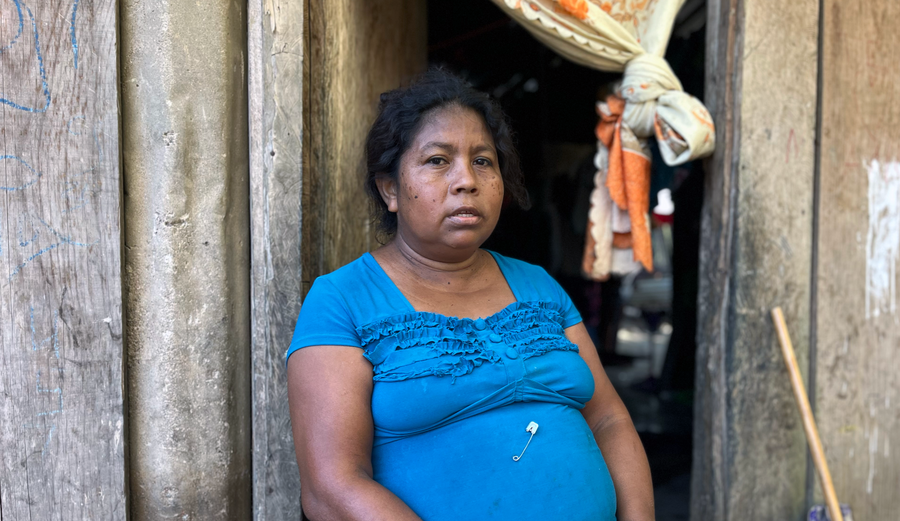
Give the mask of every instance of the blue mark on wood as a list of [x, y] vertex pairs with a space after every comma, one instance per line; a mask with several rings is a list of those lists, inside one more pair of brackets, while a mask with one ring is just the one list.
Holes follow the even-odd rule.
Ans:
[[85, 121], [85, 115], [77, 115], [69, 119], [67, 123], [67, 129], [68, 133], [73, 135], [78, 136], [82, 134], [82, 132], [76, 132], [72, 130], [72, 123], [76, 120], [80, 120]]
[[70, 35], [71, 43], [73, 51], [74, 59], [74, 67], [77, 71], [78, 67], [78, 45], [76, 35], [75, 25], [78, 6], [79, 0], [74, 0], [71, 17], [70, 30]]
[[48, 252], [65, 245], [69, 245], [79, 247], [89, 247], [99, 242], [99, 240], [89, 243], [84, 243], [76, 241], [60, 233], [42, 219], [37, 217], [32, 217], [32, 226], [35, 221], [42, 225], [51, 232], [57, 242], [51, 244], [41, 249], [37, 252], [28, 257], [13, 270], [8, 277], [9, 281], [27, 265], [34, 260]]
[[[35, 380], [35, 392], [40, 396], [48, 396], [54, 403], [39, 412], [32, 413], [38, 418], [43, 418], [41, 422], [24, 423], [23, 428], [41, 431], [41, 434], [46, 436], [41, 449], [42, 461], [44, 456], [49, 450], [52, 439], [57, 427], [56, 423], [49, 423], [50, 419], [64, 411], [64, 404], [63, 391], [59, 383], [55, 387], [42, 381], [42, 372], [38, 369]], [[32, 352], [41, 351], [49, 348], [49, 351], [57, 361], [56, 372], [61, 376], [64, 370], [60, 364], [59, 331], [59, 310], [54, 310], [52, 315], [51, 330], [50, 335], [43, 338], [38, 333], [35, 324], [35, 308], [32, 304], [29, 309], [31, 344]]]
[[24, 18], [21, 7], [19, 1], [13, 0], [17, 10], [18, 20], [18, 30], [16, 35], [7, 45], [0, 49], [0, 54], [11, 48], [16, 44], [24, 29]]
[[[53, 435], [57, 429], [57, 425], [54, 423], [49, 425], [49, 430], [47, 430], [47, 434], [41, 450], [41, 458], [43, 463], [44, 457], [49, 450], [49, 446], [52, 439]], [[36, 430], [43, 431], [48, 428], [44, 425], [40, 425], [28, 423], [22, 425], [24, 429], [31, 429]]]
[[53, 434], [57, 428], [56, 424], [51, 424], [46, 440], [41, 451], [42, 461], [45, 455], [45, 454], [49, 449], [49, 445], [52, 439]]
[[30, 171], [34, 178], [31, 180], [19, 186], [0, 186], [0, 190], [7, 191], [13, 191], [25, 189], [38, 181], [42, 175], [42, 173], [38, 172], [29, 164], [18, 156], [10, 155], [0, 155], [0, 161], [9, 160], [14, 160], [18, 162]]
[[83, 247], [87, 247], [97, 243], [99, 241], [95, 241], [91, 243], [83, 243], [75, 241], [69, 237], [63, 235], [47, 223], [42, 219], [38, 217], [33, 218], [45, 227], [56, 237], [63, 243], [66, 244]]
[[[39, 233], [34, 229], [33, 222], [27, 214], [20, 214], [18, 219], [16, 232], [19, 246], [23, 247], [27, 246], [35, 241], [39, 238]], [[31, 237], [26, 239], [26, 226], [30, 226], [30, 230], [32, 231]]]
[[40, 382], [41, 372], [38, 370], [36, 380], [36, 391], [39, 393], [58, 394], [58, 404], [56, 409], [37, 413], [37, 416], [51, 416], [63, 412], [63, 397], [61, 388], [57, 387], [52, 389], [46, 388], [42, 388]]
[[[32, 11], [26, 5], [25, 9], [29, 15], [32, 25], [35, 43], [35, 48], [38, 62], [43, 94], [45, 99], [45, 103], [43, 107], [27, 107], [14, 102], [4, 97], [0, 97], [0, 103], [8, 105], [14, 108], [28, 112], [37, 113], [42, 113], [46, 111], [51, 102], [51, 97], [48, 86], [42, 53], [40, 47], [39, 35], [37, 25]], [[20, 0], [13, 0], [18, 10], [22, 9], [21, 8]]]
[[51, 335], [43, 339], [38, 342], [34, 316], [34, 307], [30, 306], [30, 323], [31, 335], [32, 351], [36, 351], [41, 349], [49, 343], [52, 349], [56, 359], [59, 359], [58, 326], [58, 311], [54, 311], [53, 316]]
[[63, 214], [82, 208], [88, 203], [88, 196], [95, 192], [95, 183], [85, 175], [95, 170], [94, 166], [77, 174], [70, 180], [65, 183], [66, 188], [62, 191], [62, 198], [70, 204], [70, 207], [62, 211]]

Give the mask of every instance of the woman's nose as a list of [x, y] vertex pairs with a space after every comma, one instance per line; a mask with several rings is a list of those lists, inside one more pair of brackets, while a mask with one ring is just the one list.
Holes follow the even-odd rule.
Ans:
[[478, 178], [472, 166], [468, 164], [464, 164], [455, 169], [453, 181], [451, 187], [451, 191], [455, 193], [462, 193], [467, 192], [475, 194], [478, 190]]

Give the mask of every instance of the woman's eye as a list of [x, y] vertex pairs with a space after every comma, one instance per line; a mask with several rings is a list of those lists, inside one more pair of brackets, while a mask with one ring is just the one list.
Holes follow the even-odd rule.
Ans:
[[491, 160], [486, 158], [477, 158], [474, 163], [480, 166], [490, 166], [493, 164]]
[[440, 165], [446, 162], [446, 161], [443, 157], [435, 156], [437, 157], [433, 157], [429, 158], [426, 162], [429, 164], [438, 165]]

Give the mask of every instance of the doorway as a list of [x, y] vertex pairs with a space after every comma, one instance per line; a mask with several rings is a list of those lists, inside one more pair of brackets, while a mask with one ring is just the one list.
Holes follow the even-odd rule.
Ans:
[[[485, 247], [544, 267], [569, 293], [581, 313], [599, 351], [605, 369], [630, 412], [650, 460], [658, 520], [685, 520], [689, 518], [699, 251], [704, 172], [700, 161], [674, 168], [666, 166], [654, 149], [650, 207], [654, 209], [655, 274], [639, 273], [602, 282], [585, 280], [580, 270], [590, 193], [593, 186], [596, 116], [593, 105], [609, 91], [621, 75], [601, 72], [570, 63], [547, 48], [491, 3], [484, 0], [463, 0], [451, 3], [428, 0], [428, 64], [446, 67], [497, 99], [511, 120], [532, 204], [530, 211], [505, 207], [497, 229]], [[687, 92], [703, 100], [704, 78], [706, 1], [688, 1], [677, 18], [666, 57]]]

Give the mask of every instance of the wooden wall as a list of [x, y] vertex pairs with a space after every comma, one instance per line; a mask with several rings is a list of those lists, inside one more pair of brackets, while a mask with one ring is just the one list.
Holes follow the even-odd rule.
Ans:
[[371, 223], [368, 202], [363, 192], [363, 147], [366, 133], [376, 114], [379, 94], [407, 83], [415, 74], [424, 71], [427, 58], [425, 0], [309, 0], [308, 28], [305, 39], [308, 52], [305, 65], [307, 91], [305, 95], [304, 117], [305, 143], [303, 193], [303, 246], [302, 273], [304, 285], [309, 285], [317, 276], [331, 271], [355, 259], [360, 254], [377, 246]]
[[718, 148], [709, 164], [702, 239], [692, 516], [693, 520], [803, 519], [811, 503], [822, 503], [821, 488], [809, 466], [806, 445], [768, 313], [773, 306], [783, 306], [807, 381], [839, 498], [853, 507], [856, 519], [895, 518], [900, 508], [900, 456], [890, 450], [900, 442], [900, 405], [897, 349], [900, 345], [896, 274], [900, 265], [900, 144], [898, 88], [900, 45], [891, 30], [900, 22], [900, 8], [891, 0], [850, 4], [833, 0], [774, 1], [709, 0], [706, 100], [716, 119]]
[[317, 276], [328, 273], [377, 245], [370, 222], [368, 202], [362, 190], [364, 136], [375, 117], [379, 93], [400, 86], [426, 67], [425, 0], [312, 0], [297, 2], [252, 0], [249, 4], [249, 40], [251, 172], [251, 212], [253, 311], [253, 349], [254, 517], [258, 520], [297, 519], [299, 511], [300, 487], [288, 412], [284, 359], [300, 307], [301, 299]]
[[805, 508], [806, 447], [784, 366], [769, 317], [770, 308], [782, 305], [791, 325], [800, 364], [805, 364], [808, 345], [816, 96], [817, 1], [813, 0], [785, 3], [766, 1], [714, 0], [709, 3], [706, 101], [717, 122], [717, 151], [708, 165], [701, 252], [694, 463], [692, 482], [692, 516], [693, 520], [800, 519]]
[[116, 3], [108, 0], [27, 2], [12, 0], [0, 4], [0, 264], [0, 516], [4, 521], [43, 520], [126, 519], [124, 452], [126, 440], [123, 420], [122, 311], [120, 272], [120, 187], [116, 60], [117, 34]]
[[[900, 321], [898, 277], [900, 270], [900, 39], [896, 38], [900, 20], [900, 5], [894, 0], [855, 2], [823, 0], [823, 38], [822, 47], [820, 178], [818, 254], [815, 386], [815, 407], [824, 446], [840, 501], [851, 505], [856, 520], [895, 519], [900, 518]], [[817, 502], [821, 503], [821, 492], [816, 488]]]

